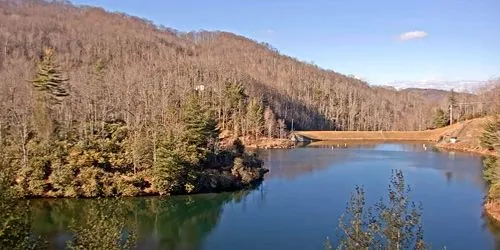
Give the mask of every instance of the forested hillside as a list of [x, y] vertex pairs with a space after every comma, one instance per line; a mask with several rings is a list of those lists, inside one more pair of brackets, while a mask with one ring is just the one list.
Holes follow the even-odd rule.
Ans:
[[[61, 68], [67, 75], [72, 94], [65, 104], [66, 119], [106, 119], [110, 117], [121, 118], [131, 127], [157, 126], [159, 122], [173, 130], [180, 114], [178, 108], [184, 95], [198, 86], [204, 89], [203, 101], [216, 111], [223, 129], [229, 129], [239, 134], [264, 133], [263, 121], [249, 121], [246, 111], [239, 109], [234, 115], [226, 112], [229, 107], [237, 105], [238, 98], [247, 103], [254, 102], [256, 110], [262, 113], [267, 108], [266, 134], [279, 135], [279, 127], [290, 127], [292, 119], [296, 128], [303, 130], [325, 129], [348, 130], [406, 130], [423, 129], [431, 127], [436, 106], [421, 95], [411, 92], [372, 87], [359, 80], [284, 56], [268, 45], [260, 44], [246, 38], [223, 32], [199, 32], [183, 33], [170, 29], [156, 26], [145, 20], [92, 7], [75, 7], [67, 3], [49, 4], [43, 1], [32, 1], [9, 0], [1, 2], [0, 27], [0, 43], [2, 47], [0, 62], [1, 73], [3, 77], [0, 99], [2, 105], [9, 108], [1, 110], [2, 117], [12, 117], [13, 112], [27, 114], [31, 110], [19, 110], [29, 108], [31, 89], [25, 81], [33, 76], [35, 64], [46, 47], [55, 49]], [[244, 88], [241, 97], [228, 98], [228, 86]], [[231, 117], [237, 121], [237, 126], [229, 121]]]

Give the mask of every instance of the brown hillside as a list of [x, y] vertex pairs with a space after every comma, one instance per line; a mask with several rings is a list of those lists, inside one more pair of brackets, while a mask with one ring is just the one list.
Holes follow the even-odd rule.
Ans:
[[451, 143], [447, 140], [444, 140], [438, 143], [437, 146], [444, 148], [461, 150], [464, 151], [474, 152], [486, 154], [493, 154], [493, 152], [490, 152], [480, 146], [480, 137], [484, 131], [484, 124], [491, 118], [480, 118], [476, 119], [470, 120], [456, 124], [453, 126], [445, 127], [442, 134], [443, 138], [457, 137], [457, 143]]
[[[76, 7], [65, 2], [51, 3], [40, 0], [0, 0], [0, 43], [2, 47], [0, 58], [0, 74], [4, 77], [0, 84], [0, 103], [4, 109], [0, 110], [0, 115], [4, 120], [13, 119], [12, 110], [25, 115], [31, 111], [22, 109], [30, 106], [31, 91], [25, 81], [33, 76], [35, 63], [46, 47], [55, 48], [61, 68], [70, 79], [71, 97], [66, 106], [72, 115], [64, 115], [69, 119], [78, 119], [91, 116], [88, 112], [90, 101], [97, 94], [102, 94], [97, 105], [103, 109], [97, 113], [102, 116], [123, 118], [127, 124], [134, 126], [149, 126], [149, 123], [167, 122], [168, 127], [175, 130], [176, 119], [167, 116], [182, 116], [174, 111], [189, 91], [202, 84], [209, 93], [203, 97], [205, 102], [211, 105], [221, 120], [226, 100], [222, 94], [228, 83], [242, 83], [250, 99], [255, 98], [273, 110], [277, 119], [284, 119], [288, 128], [293, 124], [297, 130], [422, 130], [432, 126], [437, 104], [428, 102], [422, 95], [381, 88], [371, 87], [365, 82], [283, 55], [269, 45], [260, 43], [241, 36], [224, 32], [196, 32], [186, 33], [154, 25], [149, 21], [119, 13], [111, 13], [95, 7]], [[96, 64], [104, 64], [101, 81], [96, 82], [93, 74]]]

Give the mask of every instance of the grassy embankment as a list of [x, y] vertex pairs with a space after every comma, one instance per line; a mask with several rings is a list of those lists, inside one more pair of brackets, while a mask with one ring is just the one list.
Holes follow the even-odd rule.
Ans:
[[[478, 118], [457, 123], [452, 125], [437, 129], [420, 131], [296, 131], [297, 134], [313, 140], [324, 141], [338, 141], [342, 140], [365, 141], [370, 140], [377, 141], [423, 141], [436, 142], [436, 146], [440, 148], [479, 153], [487, 155], [493, 154], [493, 152], [485, 149], [480, 146], [479, 138], [484, 130], [483, 127], [488, 118]], [[457, 143], [452, 143], [448, 140], [452, 137], [457, 137]]]

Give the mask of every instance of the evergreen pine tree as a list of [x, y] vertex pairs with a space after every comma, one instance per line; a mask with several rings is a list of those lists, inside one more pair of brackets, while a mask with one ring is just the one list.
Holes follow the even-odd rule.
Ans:
[[52, 49], [46, 49], [41, 61], [38, 63], [35, 80], [30, 81], [36, 92], [36, 98], [34, 104], [34, 124], [37, 129], [38, 135], [47, 140], [53, 133], [57, 126], [57, 123], [55, 113], [55, 106], [61, 104], [63, 98], [69, 95], [65, 87], [69, 79], [63, 77], [58, 65], [55, 63], [54, 54]]
[[225, 88], [224, 95], [227, 100], [224, 110], [229, 114], [224, 114], [230, 118], [229, 125], [230, 128], [232, 125], [233, 131], [235, 136], [239, 136], [242, 131], [242, 123], [244, 120], [244, 107], [245, 101], [248, 97], [245, 93], [245, 89], [241, 83], [227, 83]]
[[434, 124], [435, 128], [439, 128], [447, 126], [449, 122], [447, 115], [441, 108], [439, 108], [436, 113], [435, 119], [434, 120]]
[[[339, 221], [340, 236], [340, 243], [337, 249], [411, 249], [428, 249], [424, 241], [422, 222], [421, 218], [422, 208], [409, 200], [409, 195], [410, 189], [406, 186], [402, 172], [398, 170], [393, 172], [388, 189], [389, 196], [387, 200], [382, 199], [373, 207], [366, 207], [365, 194], [363, 188], [357, 187], [355, 192], [353, 193], [346, 209], [346, 213], [342, 215]], [[325, 249], [332, 249], [331, 243], [327, 240], [325, 245]]]
[[[452, 117], [450, 118], [454, 120], [447, 119], [450, 123], [450, 125], [456, 120], [457, 120], [455, 116], [455, 112], [453, 112], [453, 109], [456, 105], [457, 104], [456, 95], [453, 89], [451, 89], [450, 94], [448, 98], [448, 106], [449, 110], [448, 115]], [[450, 114], [451, 111], [451, 116]]]
[[183, 184], [185, 181], [185, 177], [188, 165], [183, 161], [181, 157], [174, 149], [175, 145], [171, 142], [167, 142], [157, 149], [157, 160], [154, 165], [154, 180], [155, 186], [160, 194], [172, 193], [179, 192], [183, 191]]
[[422, 215], [422, 208], [409, 200], [410, 188], [406, 185], [402, 171], [394, 170], [389, 185], [388, 203], [381, 200], [375, 206], [375, 210], [379, 218], [377, 223], [380, 230], [380, 234], [384, 240], [381, 244], [383, 249], [427, 249], [423, 239], [423, 230], [421, 217]]
[[500, 150], [500, 117], [495, 117], [495, 119], [487, 122], [484, 128], [484, 131], [480, 138], [481, 145], [489, 150], [496, 150], [494, 149]]
[[182, 136], [182, 141], [187, 144], [188, 147], [194, 148], [200, 160], [204, 160], [209, 152], [213, 152], [217, 149], [218, 143], [219, 131], [217, 127], [217, 123], [212, 113], [205, 107], [201, 103], [197, 94], [192, 94], [183, 107], [183, 112], [182, 121], [184, 125], [184, 132]]
[[263, 113], [264, 115], [263, 107], [261, 102], [255, 98], [252, 98], [249, 103], [247, 110], [247, 114], [248, 128], [255, 137], [256, 140], [260, 135], [261, 134], [264, 123], [264, 118]]
[[69, 95], [65, 87], [69, 79], [63, 77], [58, 65], [55, 62], [53, 49], [46, 49], [43, 56], [42, 60], [38, 64], [38, 66], [35, 79], [31, 81], [33, 86], [36, 90], [45, 94], [46, 100], [50, 102], [50, 104], [60, 104], [63, 98]]

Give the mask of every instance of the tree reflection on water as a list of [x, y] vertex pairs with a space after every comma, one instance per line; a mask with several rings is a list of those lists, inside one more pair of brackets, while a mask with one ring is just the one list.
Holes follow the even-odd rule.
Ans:
[[238, 203], [252, 191], [250, 190], [232, 193], [210, 194], [187, 196], [138, 198], [81, 200], [73, 199], [49, 200], [37, 200], [31, 202], [31, 211], [33, 218], [31, 229], [33, 234], [46, 239], [51, 249], [62, 249], [66, 248], [85, 249], [95, 248], [110, 249], [127, 249], [131, 248], [148, 249], [198, 249], [206, 236], [213, 230], [220, 218], [225, 204], [232, 202]]

